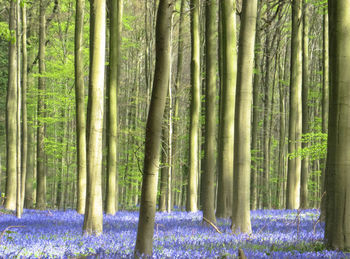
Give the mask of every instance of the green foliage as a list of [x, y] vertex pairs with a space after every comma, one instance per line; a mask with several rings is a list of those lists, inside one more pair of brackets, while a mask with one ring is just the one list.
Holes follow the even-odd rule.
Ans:
[[309, 157], [311, 161], [322, 159], [326, 158], [327, 150], [327, 134], [320, 132], [312, 132], [310, 133], [304, 134], [303, 133], [301, 142], [304, 143], [309, 144], [305, 147], [300, 149], [293, 153], [289, 153], [288, 155], [289, 159], [293, 159], [297, 157], [301, 157], [303, 160], [305, 157]]

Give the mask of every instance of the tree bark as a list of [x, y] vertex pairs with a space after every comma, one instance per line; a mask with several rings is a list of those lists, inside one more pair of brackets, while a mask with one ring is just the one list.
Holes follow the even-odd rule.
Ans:
[[121, 54], [120, 50], [121, 40], [122, 20], [123, 6], [123, 0], [112, 0], [111, 11], [110, 34], [110, 61], [108, 97], [109, 97], [108, 124], [108, 166], [106, 208], [106, 213], [109, 214], [114, 215], [118, 209], [116, 200], [118, 200], [117, 167], [117, 95], [120, 82], [120, 62]]
[[350, 179], [349, 174], [350, 162], [349, 158], [350, 154], [350, 129], [349, 125], [350, 107], [350, 100], [349, 96], [350, 90], [350, 45], [348, 44], [350, 40], [349, 27], [350, 29], [350, 1], [346, 0], [340, 0], [336, 1], [329, 1], [328, 5], [330, 41], [329, 65], [330, 69], [330, 92], [329, 129], [327, 162], [325, 183], [326, 185], [326, 207], [325, 243], [329, 248], [337, 250], [346, 250], [350, 249], [350, 190]]
[[237, 92], [235, 122], [235, 132], [234, 169], [233, 204], [231, 231], [234, 233], [251, 233], [250, 210], [250, 183], [251, 161], [251, 116], [252, 102], [253, 80], [254, 56], [254, 52], [257, 12], [257, 0], [244, 0], [242, 7], [242, 16], [239, 40], [238, 66], [237, 79]]
[[84, 73], [83, 54], [83, 36], [84, 16], [84, 12], [85, 4], [84, 0], [76, 0], [76, 5], [75, 38], [75, 86], [76, 108], [77, 153], [78, 186], [77, 187], [77, 212], [80, 214], [84, 214], [85, 210], [86, 196], [86, 172], [87, 168], [86, 155], [86, 128], [85, 105]]
[[226, 218], [230, 217], [232, 213], [232, 203], [233, 191], [232, 193], [233, 181], [234, 131], [234, 120], [235, 102], [236, 90], [237, 64], [236, 41], [236, 5], [235, 0], [228, 0], [226, 1], [220, 1], [222, 34], [222, 72], [223, 78], [221, 78], [222, 82], [222, 91], [220, 95], [221, 101], [220, 113], [219, 138], [218, 163], [218, 184], [217, 207], [216, 216]]
[[206, 44], [205, 48], [206, 56], [205, 100], [206, 104], [205, 109], [205, 146], [204, 150], [205, 154], [204, 162], [203, 185], [203, 217], [216, 224], [215, 210], [214, 203], [215, 193], [216, 153], [216, 86], [216, 70], [217, 64], [216, 60], [217, 56], [217, 44], [216, 31], [217, 27], [216, 23], [217, 17], [217, 0], [207, 0], [206, 3]]
[[[302, 134], [308, 133], [309, 129], [308, 122], [309, 124], [308, 113], [309, 115], [308, 102], [309, 77], [309, 56], [308, 52], [309, 38], [309, 18], [308, 3], [304, 0], [303, 1], [303, 28], [302, 51]], [[307, 156], [302, 160], [301, 171], [300, 198], [300, 208], [304, 209], [308, 208], [308, 191], [309, 157]], [[302, 143], [302, 148], [307, 148], [308, 144], [306, 143]]]
[[189, 162], [188, 185], [186, 208], [187, 211], [194, 212], [198, 210], [197, 205], [197, 195], [199, 172], [199, 133], [200, 100], [200, 37], [199, 20], [200, 0], [190, 0], [191, 20], [191, 102], [190, 119]]
[[168, 88], [170, 67], [169, 53], [171, 17], [173, 8], [172, 0], [163, 0], [159, 2], [156, 26], [156, 59], [152, 94], [148, 118], [147, 120], [145, 142], [145, 153], [142, 186], [140, 212], [135, 249], [134, 253], [136, 258], [142, 255], [152, 256], [152, 246], [153, 238], [156, 203], [160, 146], [161, 138], [162, 124]]
[[101, 0], [97, 1], [95, 0], [91, 2], [90, 10], [93, 15], [92, 30], [90, 49], [91, 54], [89, 91], [90, 107], [88, 108], [90, 120], [88, 125], [89, 129], [87, 149], [87, 159], [88, 163], [87, 168], [87, 200], [84, 219], [83, 233], [87, 235], [92, 235], [99, 236], [103, 230], [103, 216], [101, 175], [102, 171], [102, 142], [103, 122], [104, 100], [104, 83], [105, 61], [105, 46], [106, 36], [105, 32], [106, 26], [106, 0]]
[[46, 180], [45, 157], [44, 143], [45, 135], [45, 126], [43, 120], [45, 113], [45, 80], [44, 76], [45, 70], [45, 51], [46, 31], [45, 4], [44, 0], [40, 0], [40, 11], [39, 42], [39, 73], [40, 75], [38, 79], [38, 101], [37, 112], [38, 116], [37, 137], [37, 171], [36, 208], [40, 210], [46, 210]]
[[16, 30], [16, 1], [10, 1], [9, 24], [9, 29], [11, 33], [11, 38], [9, 42], [9, 52], [8, 79], [8, 83], [6, 105], [6, 159], [6, 180], [5, 203], [5, 208], [11, 210], [16, 210], [16, 199], [17, 167], [17, 93], [17, 75], [16, 44], [16, 35], [13, 34]]
[[[288, 153], [294, 153], [301, 148], [302, 120], [302, 60], [302, 0], [293, 0], [292, 5], [292, 32], [291, 55], [291, 66], [290, 89], [290, 106], [289, 129], [289, 140]], [[286, 204], [286, 209], [299, 209], [300, 193], [300, 184], [301, 162], [301, 157], [297, 157], [288, 161], [287, 191]]]

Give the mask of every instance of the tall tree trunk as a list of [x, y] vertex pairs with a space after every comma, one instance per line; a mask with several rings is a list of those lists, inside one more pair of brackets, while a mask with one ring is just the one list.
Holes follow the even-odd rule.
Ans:
[[[303, 1], [303, 28], [302, 51], [302, 111], [302, 134], [306, 134], [309, 130], [308, 121], [309, 121], [308, 116], [309, 113], [308, 108], [308, 100], [309, 78], [309, 56], [308, 52], [309, 38], [309, 18], [308, 3], [304, 0]], [[308, 208], [308, 191], [309, 157], [307, 156], [302, 160], [301, 171], [300, 196], [300, 208]], [[302, 148], [308, 147], [308, 143], [302, 143]]]
[[90, 10], [93, 16], [91, 27], [92, 31], [90, 49], [91, 54], [89, 92], [90, 106], [88, 109], [90, 120], [88, 126], [89, 128], [87, 150], [87, 159], [88, 163], [87, 168], [87, 201], [85, 211], [83, 231], [86, 235], [98, 235], [102, 234], [103, 228], [102, 190], [101, 185], [102, 161], [102, 142], [103, 122], [104, 100], [104, 83], [105, 61], [105, 43], [106, 39], [105, 35], [106, 23], [106, 0], [101, 0], [97, 1], [95, 0], [91, 2]]
[[219, 139], [218, 162], [218, 184], [217, 207], [216, 216], [226, 218], [232, 215], [232, 205], [233, 191], [232, 193], [233, 181], [234, 131], [234, 118], [236, 89], [237, 65], [236, 40], [236, 0], [228, 0], [226, 1], [220, 1], [222, 34], [222, 76], [222, 90], [220, 94], [221, 103], [220, 112]]
[[[289, 129], [289, 143], [288, 152], [293, 153], [301, 148], [302, 120], [302, 60], [302, 0], [293, 0], [292, 5], [292, 32], [291, 55], [291, 66], [290, 89], [290, 106]], [[287, 191], [286, 204], [286, 209], [299, 209], [300, 187], [301, 158], [297, 157], [288, 161]]]
[[[329, 105], [329, 34], [328, 13], [325, 13], [323, 17], [323, 78], [322, 101], [322, 132], [326, 134], [328, 133], [328, 127]], [[321, 198], [322, 196], [321, 205], [321, 218], [323, 222], [325, 218], [326, 206], [326, 196], [322, 194], [325, 192], [325, 177], [326, 161], [324, 158], [322, 162], [321, 191]]]
[[261, 73], [260, 69], [261, 67], [262, 55], [259, 22], [260, 22], [261, 6], [258, 12], [256, 21], [257, 21], [256, 27], [255, 48], [255, 69], [253, 87], [253, 104], [252, 138], [251, 146], [252, 148], [252, 154], [256, 158], [252, 162], [251, 183], [250, 187], [251, 191], [250, 198], [251, 210], [257, 210], [257, 190], [259, 171], [259, 167], [258, 158], [259, 154], [258, 145], [258, 140], [259, 118], [260, 100], [259, 96], [261, 79]]
[[189, 153], [189, 162], [188, 185], [186, 208], [187, 211], [193, 212], [197, 211], [197, 195], [199, 172], [199, 127], [200, 105], [200, 41], [199, 20], [200, 0], [190, 0], [191, 18], [191, 103], [190, 120]]
[[329, 21], [330, 43], [330, 51], [329, 55], [330, 65], [330, 97], [328, 149], [326, 173], [326, 195], [327, 200], [325, 233], [325, 243], [329, 248], [339, 250], [346, 250], [350, 249], [350, 183], [349, 171], [350, 165], [349, 154], [350, 156], [350, 129], [349, 125], [350, 109], [350, 100], [349, 96], [350, 88], [350, 36], [349, 32], [350, 24], [350, 1], [346, 0], [338, 0], [336, 1], [329, 1], [328, 5]]
[[27, 66], [28, 62], [27, 47], [27, 21], [26, 8], [26, 4], [24, 3], [21, 8], [22, 12], [21, 11], [22, 31], [22, 102], [21, 106], [22, 110], [22, 125], [21, 158], [22, 159], [21, 166], [21, 209], [23, 209], [26, 189], [25, 187], [26, 183], [28, 152], [28, 134], [27, 111], [27, 89], [28, 81]]
[[216, 60], [217, 56], [217, 44], [216, 31], [217, 27], [216, 23], [217, 17], [217, 0], [206, 0], [206, 46], [205, 50], [206, 54], [206, 79], [205, 86], [206, 84], [205, 100], [206, 104], [205, 109], [205, 154], [203, 179], [202, 183], [203, 187], [203, 217], [216, 224], [214, 201], [215, 195], [215, 178], [216, 166], [215, 162], [216, 156], [216, 108], [216, 70], [217, 64]]
[[45, 92], [45, 78], [42, 76], [45, 72], [45, 51], [46, 31], [45, 2], [44, 0], [40, 0], [40, 15], [39, 38], [39, 74], [41, 75], [38, 79], [38, 103], [37, 110], [38, 116], [37, 139], [37, 179], [36, 200], [37, 198], [36, 208], [42, 210], [46, 209], [46, 180], [45, 157], [44, 143], [45, 135], [45, 127], [43, 119], [45, 115], [45, 102], [44, 98]]
[[148, 118], [146, 127], [144, 169], [143, 175], [141, 200], [139, 220], [137, 233], [136, 244], [134, 253], [136, 257], [143, 255], [152, 256], [152, 247], [155, 215], [158, 177], [159, 155], [161, 138], [162, 124], [168, 88], [170, 63], [169, 56], [171, 18], [173, 7], [172, 1], [168, 0], [163, 0], [159, 2], [156, 26], [156, 59], [153, 86], [152, 94]]
[[121, 54], [120, 49], [122, 24], [123, 0], [112, 0], [111, 10], [110, 37], [110, 59], [109, 82], [109, 100], [108, 139], [108, 166], [106, 208], [106, 213], [113, 215], [118, 209], [116, 206], [118, 198], [117, 177], [117, 99], [118, 87], [120, 83], [120, 60]]
[[10, 1], [9, 24], [9, 29], [11, 33], [11, 38], [9, 42], [9, 54], [8, 77], [8, 84], [6, 104], [6, 151], [7, 155], [6, 168], [6, 180], [5, 203], [5, 208], [11, 210], [16, 210], [16, 199], [17, 167], [17, 93], [17, 71], [16, 48], [16, 36], [14, 33], [16, 30], [16, 1]]
[[78, 185], [77, 196], [78, 194], [77, 203], [77, 212], [80, 214], [84, 214], [85, 210], [86, 196], [86, 169], [87, 165], [86, 158], [86, 128], [85, 105], [84, 73], [83, 54], [83, 36], [84, 16], [85, 0], [76, 0], [76, 12], [75, 35], [75, 85], [76, 107], [76, 115], [77, 147]]
[[242, 16], [239, 40], [238, 66], [237, 79], [237, 96], [235, 120], [235, 129], [234, 172], [233, 201], [232, 222], [231, 228], [234, 233], [251, 233], [250, 210], [250, 183], [251, 161], [251, 116], [252, 102], [253, 80], [254, 56], [254, 51], [257, 11], [257, 0], [243, 0], [242, 11]]

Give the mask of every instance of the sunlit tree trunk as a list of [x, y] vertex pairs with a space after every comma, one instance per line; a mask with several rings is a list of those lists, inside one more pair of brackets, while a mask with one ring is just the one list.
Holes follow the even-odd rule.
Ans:
[[217, 55], [217, 40], [216, 33], [217, 27], [216, 23], [217, 17], [217, 0], [206, 0], [206, 46], [205, 50], [206, 54], [206, 78], [205, 99], [206, 103], [205, 110], [205, 154], [203, 180], [202, 182], [203, 186], [203, 195], [202, 199], [203, 209], [203, 217], [216, 224], [214, 201], [215, 197], [215, 182], [216, 162], [215, 164], [216, 156], [216, 107], [216, 77], [217, 61], [216, 63]]
[[83, 233], [87, 235], [102, 235], [103, 227], [102, 191], [101, 185], [102, 161], [102, 142], [103, 122], [104, 100], [104, 78], [105, 66], [106, 16], [106, 0], [95, 0], [91, 2], [90, 10], [93, 16], [91, 27], [92, 31], [90, 48], [91, 54], [89, 92], [90, 106], [88, 109], [90, 119], [88, 125], [89, 129], [87, 151], [87, 159], [88, 163], [87, 170], [87, 200], [84, 219]]
[[108, 123], [108, 163], [107, 182], [106, 213], [113, 215], [118, 209], [116, 200], [118, 200], [117, 175], [117, 96], [120, 79], [120, 61], [121, 55], [120, 50], [123, 6], [123, 0], [112, 0], [111, 9], [110, 34], [110, 61], [108, 97], [109, 104], [108, 115], [109, 116]]
[[27, 48], [27, 24], [26, 5], [27, 4], [23, 3], [21, 8], [22, 12], [21, 11], [22, 31], [22, 102], [21, 106], [22, 112], [21, 110], [22, 116], [22, 130], [21, 153], [21, 161], [22, 159], [21, 166], [21, 209], [23, 209], [24, 205], [25, 192], [26, 188], [25, 189], [27, 174], [28, 147], [28, 134], [27, 111], [27, 88], [28, 82], [27, 65], [28, 61]]
[[[304, 134], [308, 133], [309, 129], [308, 122], [309, 124], [308, 113], [309, 115], [308, 108], [308, 100], [309, 78], [309, 53], [308, 55], [309, 47], [308, 49], [309, 41], [309, 18], [308, 3], [304, 0], [303, 1], [303, 29], [302, 52], [302, 56], [303, 54], [302, 61], [302, 133]], [[308, 156], [302, 160], [301, 171], [300, 197], [300, 208], [308, 208], [308, 188], [309, 160]], [[308, 147], [308, 143], [302, 143], [302, 147], [304, 148]]]
[[191, 18], [191, 103], [190, 120], [189, 153], [189, 162], [188, 185], [187, 195], [186, 210], [193, 212], [197, 211], [197, 197], [199, 166], [199, 144], [199, 127], [200, 105], [200, 37], [199, 18], [200, 0], [190, 0]]
[[86, 131], [85, 103], [84, 75], [83, 52], [83, 36], [84, 16], [85, 0], [76, 0], [76, 12], [75, 35], [75, 86], [76, 108], [77, 153], [77, 168], [78, 172], [77, 195], [77, 212], [80, 214], [84, 214], [85, 210], [86, 196]]
[[218, 184], [217, 207], [216, 216], [226, 218], [232, 215], [232, 200], [233, 194], [232, 190], [233, 184], [233, 173], [234, 129], [234, 115], [235, 107], [236, 85], [237, 64], [236, 41], [236, 0], [228, 0], [226, 1], [220, 1], [222, 32], [222, 76], [222, 87], [220, 97], [221, 98], [219, 134], [218, 167]]
[[46, 30], [45, 4], [44, 0], [40, 0], [40, 12], [39, 41], [39, 74], [41, 75], [38, 79], [38, 101], [37, 112], [38, 116], [37, 137], [37, 182], [36, 197], [37, 201], [36, 204], [36, 208], [42, 210], [46, 209], [46, 180], [45, 157], [44, 143], [45, 135], [45, 127], [43, 119], [45, 115], [45, 102], [44, 98], [45, 92], [45, 79], [43, 75], [45, 72], [45, 52]]
[[[302, 0], [293, 0], [292, 5], [292, 32], [291, 55], [291, 66], [290, 89], [290, 106], [289, 129], [289, 143], [288, 152], [293, 153], [301, 148], [302, 120], [302, 60]], [[301, 162], [301, 157], [296, 157], [296, 158], [288, 160], [287, 192], [286, 203], [286, 209], [299, 209], [300, 193], [300, 184]]]
[[252, 102], [253, 80], [254, 56], [254, 52], [257, 10], [257, 0], [243, 0], [242, 11], [242, 16], [239, 40], [238, 66], [237, 79], [237, 96], [235, 120], [235, 129], [234, 172], [233, 201], [232, 222], [231, 229], [233, 233], [251, 233], [250, 210], [250, 183], [251, 161], [251, 116]]
[[328, 149], [326, 173], [325, 185], [326, 189], [326, 208], [325, 243], [329, 248], [338, 250], [346, 250], [350, 249], [350, 179], [349, 171], [350, 167], [350, 118], [350, 72], [350, 35], [349, 31], [350, 25], [350, 1], [346, 0], [328, 1], [330, 43], [330, 51], [329, 55], [330, 65], [330, 97]]
[[162, 124], [165, 107], [168, 88], [170, 63], [169, 55], [170, 43], [170, 30], [173, 5], [171, 0], [163, 0], [159, 2], [156, 26], [156, 59], [153, 86], [151, 101], [146, 127], [145, 146], [145, 153], [142, 186], [141, 203], [135, 250], [135, 256], [138, 257], [142, 254], [152, 256], [152, 249], [155, 214], [158, 178], [159, 156], [160, 151]]
[[6, 151], [7, 155], [6, 168], [6, 175], [5, 208], [11, 210], [16, 210], [16, 199], [17, 167], [17, 71], [16, 48], [16, 36], [14, 32], [16, 31], [16, 2], [14, 1], [10, 1], [9, 21], [9, 29], [12, 33], [11, 34], [11, 38], [9, 42], [9, 52], [8, 79], [8, 83], [6, 105]]

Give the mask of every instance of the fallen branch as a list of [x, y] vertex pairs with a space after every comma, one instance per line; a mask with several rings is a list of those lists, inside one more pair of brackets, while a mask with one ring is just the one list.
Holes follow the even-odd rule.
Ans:
[[216, 230], [216, 232], [217, 232], [221, 234], [223, 233], [217, 228], [217, 226], [210, 221], [204, 217], [203, 216], [203, 220], [206, 222]]
[[11, 228], [23, 228], [26, 226], [9, 226], [7, 227], [1, 232], [0, 237], [0, 242], [2, 238], [6, 231]]

